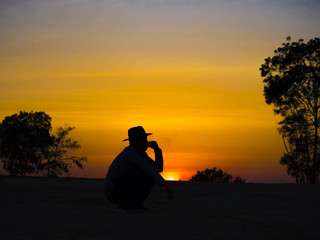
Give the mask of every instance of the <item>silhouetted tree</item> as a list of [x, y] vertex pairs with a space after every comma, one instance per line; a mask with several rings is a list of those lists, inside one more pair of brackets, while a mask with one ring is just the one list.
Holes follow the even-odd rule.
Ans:
[[88, 162], [86, 157], [69, 156], [69, 150], [75, 150], [81, 148], [80, 144], [77, 141], [67, 136], [76, 127], [67, 127], [65, 128], [59, 127], [56, 132], [56, 135], [52, 136], [53, 138], [53, 142], [44, 154], [45, 158], [41, 165], [41, 169], [45, 172], [47, 176], [55, 177], [62, 174], [66, 173], [68, 174], [72, 165], [75, 164], [80, 168], [84, 168], [84, 163]]
[[221, 182], [230, 182], [232, 178], [232, 176], [231, 175], [227, 173], [222, 171], [221, 169], [218, 169], [215, 167], [211, 169], [206, 169], [202, 171], [197, 171], [197, 173], [191, 177], [190, 181], [204, 181]]
[[319, 114], [320, 102], [320, 38], [313, 39], [306, 43], [301, 39], [296, 42], [292, 42], [289, 36], [287, 42], [277, 49], [276, 49], [272, 58], [268, 57], [260, 69], [264, 84], [264, 94], [267, 104], [274, 104], [274, 113], [284, 118], [279, 124], [279, 132], [282, 136], [287, 152], [282, 158], [280, 163], [287, 166], [287, 171], [289, 175], [295, 177], [298, 183], [317, 183], [319, 174], [319, 124], [320, 118]]
[[69, 156], [69, 151], [78, 149], [82, 146], [76, 141], [66, 136], [74, 129], [74, 127], [60, 128], [57, 129], [56, 135], [50, 135], [51, 125], [51, 118], [43, 112], [21, 112], [5, 118], [0, 125], [0, 156], [3, 167], [11, 175], [18, 175], [25, 176], [26, 174], [39, 173], [43, 173], [49, 176], [57, 176], [66, 173], [68, 174], [73, 163], [82, 169], [87, 159], [86, 157]]
[[0, 157], [4, 169], [8, 171], [10, 175], [19, 175], [23, 176], [35, 172], [42, 156], [42, 152], [53, 142], [49, 132], [51, 128], [51, 118], [43, 112], [28, 112], [20, 111], [20, 113], [5, 118], [0, 125]]
[[246, 183], [246, 180], [238, 176], [236, 176], [233, 182], [236, 183]]

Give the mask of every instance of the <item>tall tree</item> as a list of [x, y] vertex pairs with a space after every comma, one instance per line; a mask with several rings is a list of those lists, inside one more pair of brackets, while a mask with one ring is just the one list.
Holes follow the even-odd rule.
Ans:
[[264, 94], [267, 104], [273, 104], [275, 114], [280, 115], [283, 119], [279, 124], [279, 133], [282, 135], [287, 152], [282, 158], [280, 163], [287, 166], [288, 174], [296, 178], [297, 182], [317, 183], [319, 175], [319, 124], [320, 118], [319, 114], [320, 102], [320, 38], [311, 39], [306, 44], [302, 38], [296, 42], [292, 42], [289, 36], [286, 43], [274, 51], [274, 56], [266, 58], [260, 69], [264, 84]]
[[3, 168], [8, 171], [12, 175], [19, 175], [24, 176], [27, 174], [34, 173], [37, 169], [37, 167], [41, 159], [41, 153], [53, 142], [49, 132], [51, 128], [51, 118], [43, 112], [28, 112], [20, 111], [20, 114], [14, 114], [5, 118], [0, 125], [0, 157], [3, 164]]
[[44, 159], [41, 165], [41, 169], [44, 171], [47, 176], [56, 177], [63, 174], [68, 174], [73, 164], [74, 164], [80, 168], [83, 168], [85, 163], [87, 162], [87, 157], [81, 157], [70, 155], [70, 151], [75, 150], [81, 148], [81, 145], [75, 140], [67, 135], [76, 127], [67, 127], [65, 128], [59, 127], [56, 132], [57, 133], [53, 136], [53, 142], [47, 150], [44, 155]]

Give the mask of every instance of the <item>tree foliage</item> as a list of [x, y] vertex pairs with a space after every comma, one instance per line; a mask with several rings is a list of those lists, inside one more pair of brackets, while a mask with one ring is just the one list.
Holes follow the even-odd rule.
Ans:
[[12, 175], [19, 175], [24, 176], [27, 174], [34, 173], [36, 170], [38, 165], [41, 160], [41, 153], [53, 142], [49, 132], [51, 128], [51, 118], [43, 112], [26, 112], [20, 111], [20, 114], [14, 114], [5, 118], [0, 125], [0, 157], [3, 164], [3, 168], [8, 171]]
[[279, 132], [282, 136], [287, 152], [281, 159], [280, 164], [287, 166], [287, 171], [290, 176], [295, 177], [297, 182], [302, 183], [317, 183], [319, 174], [319, 133], [320, 81], [320, 38], [311, 39], [307, 44], [302, 38], [296, 42], [292, 42], [289, 36], [286, 43], [274, 51], [274, 56], [266, 58], [260, 69], [264, 84], [264, 94], [267, 104], [273, 104], [275, 113], [283, 118], [279, 123]]
[[75, 140], [67, 136], [75, 127], [67, 127], [65, 128], [59, 127], [56, 132], [56, 134], [52, 136], [54, 140], [45, 153], [45, 158], [41, 166], [41, 167], [47, 176], [55, 177], [62, 174], [66, 173], [68, 174], [73, 164], [77, 165], [79, 168], [83, 168], [85, 163], [87, 162], [87, 157], [70, 156], [69, 152], [77, 149], [81, 148], [81, 145]]
[[5, 118], [0, 125], [0, 158], [3, 165], [3, 169], [9, 172], [10, 175], [17, 175], [24, 176], [28, 174], [42, 173], [48, 176], [57, 176], [65, 173], [69, 173], [70, 168], [74, 164], [83, 169], [84, 163], [88, 161], [85, 157], [70, 156], [68, 151], [78, 149], [81, 147], [78, 142], [72, 139], [67, 136], [75, 127], [58, 128], [56, 135], [51, 135], [51, 118], [45, 112], [28, 112], [20, 111], [20, 114], [14, 114]]
[[[211, 169], [208, 169], [208, 168], [202, 171], [197, 171], [197, 173], [191, 177], [190, 181], [202, 181], [221, 182], [231, 182], [232, 178], [233, 179], [232, 175], [231, 175], [226, 172], [224, 172], [220, 169], [218, 169], [215, 167]], [[246, 181], [238, 176], [235, 179], [234, 183], [243, 183]]]

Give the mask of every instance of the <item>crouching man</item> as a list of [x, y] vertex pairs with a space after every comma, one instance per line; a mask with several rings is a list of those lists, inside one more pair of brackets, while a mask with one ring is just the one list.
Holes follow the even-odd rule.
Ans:
[[[128, 129], [128, 139], [122, 140], [125, 141], [129, 140], [130, 145], [123, 150], [114, 160], [110, 166], [106, 177], [104, 189], [107, 199], [113, 203], [118, 205], [118, 209], [128, 212], [139, 212], [147, 210], [143, 204], [151, 191], [153, 184], [156, 183], [165, 189], [168, 199], [173, 200], [174, 196], [173, 190], [169, 187], [167, 183], [159, 173], [163, 171], [163, 162], [162, 151], [154, 140], [149, 142], [146, 137], [152, 133], [146, 133], [143, 127], [139, 126]], [[150, 147], [155, 151], [155, 162], [150, 158], [145, 151]]]

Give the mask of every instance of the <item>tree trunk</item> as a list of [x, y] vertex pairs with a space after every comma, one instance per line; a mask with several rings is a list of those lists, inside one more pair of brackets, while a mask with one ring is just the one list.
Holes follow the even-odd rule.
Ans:
[[315, 136], [314, 149], [313, 164], [313, 168], [312, 184], [316, 184], [318, 182], [317, 179], [317, 174], [318, 156], [318, 126], [319, 128], [318, 119], [318, 108], [317, 101], [315, 101], [315, 114], [314, 118]]
[[[19, 165], [20, 172], [20, 176], [25, 176], [25, 174], [24, 163], [22, 159], [19, 159], [19, 163], [20, 167]], [[18, 173], [17, 175], [19, 175]]]

